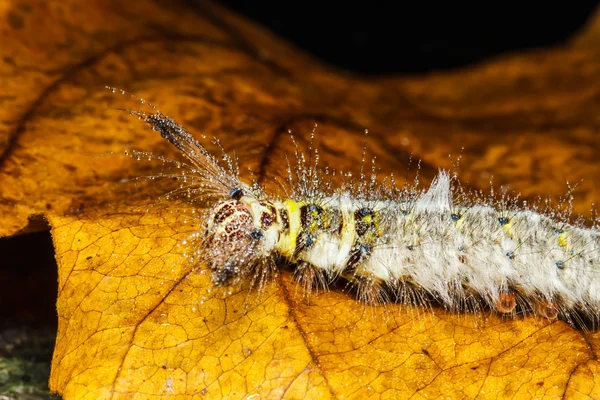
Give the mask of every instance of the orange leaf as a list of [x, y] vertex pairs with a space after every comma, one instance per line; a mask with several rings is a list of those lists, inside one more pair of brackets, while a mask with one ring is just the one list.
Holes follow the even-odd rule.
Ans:
[[59, 335], [53, 361], [51, 386], [68, 398], [124, 396], [135, 393], [151, 399], [167, 394], [241, 398], [252, 396], [283, 398], [365, 397], [379, 395], [392, 398], [449, 396], [454, 397], [559, 397], [567, 390], [595, 393], [598, 385], [592, 382], [597, 365], [592, 344], [585, 337], [562, 322], [551, 323], [531, 318], [513, 321], [487, 315], [454, 316], [439, 310], [425, 312], [394, 304], [366, 308], [347, 295], [333, 290], [312, 298], [310, 305], [299, 295], [287, 272], [260, 295], [242, 290], [223, 296], [213, 288], [208, 276], [182, 268], [182, 257], [173, 251], [184, 213], [166, 207], [147, 213], [142, 209], [89, 219], [53, 218], [53, 232], [60, 269], [59, 296]]
[[25, 228], [31, 215], [43, 213], [51, 225], [59, 269], [59, 329], [49, 385], [66, 399], [124, 397], [156, 398], [171, 394], [184, 398], [209, 397], [325, 398], [329, 397], [458, 398], [600, 397], [598, 334], [578, 331], [563, 323], [528, 318], [509, 320], [486, 314], [453, 315], [440, 310], [423, 310], [395, 304], [367, 308], [337, 289], [305, 301], [286, 271], [258, 294], [243, 287], [230, 294], [212, 290], [210, 279], [186, 263], [179, 243], [202, 224], [187, 205], [156, 200], [167, 188], [162, 180], [130, 185], [121, 180], [158, 171], [125, 157], [99, 155], [136, 148], [170, 156], [176, 155], [158, 135], [125, 113], [111, 109], [140, 106], [102, 89], [105, 84], [125, 88], [152, 102], [199, 137], [216, 135], [240, 159], [246, 179], [248, 168], [272, 190], [268, 177], [285, 174], [285, 155], [294, 152], [286, 131], [290, 127], [303, 148], [315, 122], [319, 123], [316, 140], [323, 161], [345, 171], [358, 171], [364, 128], [369, 128], [368, 149], [383, 170], [403, 176], [410, 154], [423, 160], [421, 177], [429, 181], [440, 167], [449, 168], [464, 146], [461, 176], [474, 188], [486, 188], [492, 174], [496, 185], [507, 185], [527, 198], [565, 192], [564, 178], [574, 182], [583, 179], [576, 192], [575, 210], [585, 213], [598, 194], [599, 175], [597, 128], [600, 56], [597, 44], [600, 22], [563, 48], [520, 54], [456, 72], [414, 78], [357, 79], [326, 68], [295, 49], [211, 3], [204, 3], [200, 16], [178, 6], [143, 0], [131, 4], [114, 1], [5, 4], [0, 11], [13, 24], [0, 34], [0, 72], [7, 95], [0, 98], [0, 235], [12, 235]]

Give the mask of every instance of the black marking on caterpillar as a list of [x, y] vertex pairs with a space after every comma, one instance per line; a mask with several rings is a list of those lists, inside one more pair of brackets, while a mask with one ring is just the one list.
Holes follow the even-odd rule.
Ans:
[[468, 201], [461, 188], [456, 189], [456, 178], [441, 170], [427, 191], [396, 187], [392, 177], [387, 184], [377, 185], [374, 176], [367, 183], [362, 171], [359, 182], [349, 181], [335, 189], [329, 180], [331, 170], [318, 168], [318, 151], [311, 152], [310, 162], [296, 149], [296, 164], [288, 169], [288, 198], [279, 198], [263, 192], [256, 184], [250, 185], [239, 179], [237, 161], [222, 150], [226, 168], [181, 126], [152, 106], [155, 113], [130, 111], [148, 124], [176, 147], [187, 159], [190, 164], [177, 164], [183, 171], [180, 176], [166, 175], [185, 181], [176, 193], [199, 201], [205, 209], [205, 227], [190, 238], [198, 244], [193, 255], [194, 261], [207, 265], [212, 272], [212, 282], [218, 286], [229, 286], [249, 277], [258, 287], [277, 270], [276, 261], [282, 259], [294, 267], [294, 274], [309, 295], [315, 287], [324, 289], [340, 278], [355, 287], [359, 299], [369, 303], [392, 300], [423, 305], [433, 300], [450, 310], [461, 311], [482, 304], [503, 315], [514, 316], [522, 312], [551, 319], [560, 318], [575, 324], [600, 320], [600, 232], [597, 227], [587, 228], [581, 224], [572, 224], [558, 212], [540, 212], [535, 208], [517, 208], [515, 200], [506, 196], [498, 203], [489, 199]]

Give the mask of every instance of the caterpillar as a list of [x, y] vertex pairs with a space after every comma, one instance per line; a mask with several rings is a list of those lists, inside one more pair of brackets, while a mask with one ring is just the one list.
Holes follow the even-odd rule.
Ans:
[[291, 266], [295, 277], [308, 294], [314, 289], [327, 290], [332, 283], [342, 281], [354, 288], [358, 299], [368, 304], [396, 301], [424, 306], [433, 301], [449, 310], [456, 311], [485, 307], [508, 317], [528, 313], [551, 320], [559, 318], [569, 322], [588, 320], [597, 321], [600, 315], [600, 233], [596, 226], [589, 228], [580, 223], [570, 223], [568, 218], [555, 211], [541, 211], [534, 207], [519, 207], [515, 201], [470, 200], [456, 184], [457, 176], [441, 170], [428, 189], [419, 191], [414, 187], [397, 188], [393, 176], [378, 185], [374, 174], [367, 180], [362, 171], [359, 181], [347, 180], [339, 185], [332, 184], [335, 171], [320, 167], [318, 150], [304, 156], [296, 147], [296, 161], [287, 168], [287, 196], [281, 197], [267, 193], [257, 184], [249, 184], [240, 180], [237, 159], [228, 155], [215, 139], [223, 154], [220, 160], [207, 151], [187, 130], [152, 106], [155, 112], [130, 111], [178, 149], [189, 162], [179, 163], [180, 173], [167, 176], [184, 181], [176, 192], [199, 201], [204, 226], [190, 238], [194, 243], [193, 260], [209, 268], [214, 286], [231, 286], [245, 279], [262, 282], [281, 265]]

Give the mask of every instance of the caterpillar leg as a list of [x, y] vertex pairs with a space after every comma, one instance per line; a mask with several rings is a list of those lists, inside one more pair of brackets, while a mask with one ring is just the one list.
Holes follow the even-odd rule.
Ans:
[[556, 320], [558, 316], [559, 312], [559, 308], [558, 308], [557, 304], [551, 302], [547, 300], [540, 300], [533, 302], [534, 314], [543, 317], [549, 320]]
[[328, 284], [325, 273], [322, 269], [304, 261], [298, 262], [294, 271], [294, 277], [296, 281], [301, 288], [303, 292], [304, 297], [309, 299], [313, 292], [326, 291], [328, 288]]
[[359, 301], [369, 305], [373, 305], [390, 302], [390, 300], [384, 284], [380, 279], [367, 275], [361, 275], [353, 274], [348, 278], [349, 284], [353, 286], [356, 291], [356, 294]]
[[516, 299], [517, 298], [516, 293], [512, 292], [506, 292], [500, 294], [494, 305], [495, 310], [501, 313], [506, 314], [510, 314], [514, 313], [517, 304]]

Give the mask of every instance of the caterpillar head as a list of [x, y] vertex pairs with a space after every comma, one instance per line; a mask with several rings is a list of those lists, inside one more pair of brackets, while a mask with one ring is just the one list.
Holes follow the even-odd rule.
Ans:
[[266, 262], [273, 251], [278, 235], [274, 236], [272, 230], [265, 229], [263, 222], [273, 217], [270, 208], [258, 202], [257, 198], [240, 188], [236, 188], [231, 191], [231, 199], [220, 202], [214, 208], [207, 222], [207, 232], [204, 253], [204, 260], [212, 271], [212, 279], [214, 284], [220, 286], [234, 284], [243, 277], [252, 274], [260, 264]]

